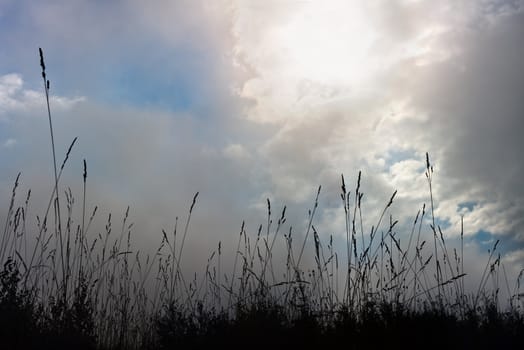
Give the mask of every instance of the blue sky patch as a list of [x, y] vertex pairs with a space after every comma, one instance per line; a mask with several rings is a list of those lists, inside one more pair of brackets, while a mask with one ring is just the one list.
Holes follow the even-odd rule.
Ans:
[[462, 202], [458, 204], [457, 212], [463, 211], [461, 210], [464, 209], [464, 208], [471, 212], [478, 203], [479, 202], [471, 201], [465, 201], [467, 202]]
[[388, 169], [393, 165], [399, 162], [413, 159], [418, 160], [418, 158], [415, 151], [411, 149], [393, 149], [388, 151], [386, 156], [385, 159], [385, 168]]

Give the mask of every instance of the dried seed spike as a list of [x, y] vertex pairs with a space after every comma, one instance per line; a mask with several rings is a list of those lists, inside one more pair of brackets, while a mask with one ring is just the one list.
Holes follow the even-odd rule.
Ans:
[[190, 213], [191, 213], [193, 209], [196, 202], [196, 200], [199, 194], [199, 192], [196, 192], [196, 193], [193, 198], [192, 203], [190, 207]]
[[63, 162], [61, 166], [61, 170], [63, 170], [67, 161], [69, 157], [73, 147], [77, 140], [77, 137], [75, 137], [69, 147], [66, 153], [66, 155]]
[[393, 202], [393, 200], [397, 193], [397, 190], [395, 190], [393, 194], [388, 203], [387, 207], [389, 207]]
[[42, 48], [39, 48], [40, 62], [41, 67], [43, 72], [45, 72], [45, 65], [44, 61], [43, 52]]
[[168, 242], [169, 244], [169, 241], [166, 233], [164, 229], [162, 229], [163, 239], [161, 240]]

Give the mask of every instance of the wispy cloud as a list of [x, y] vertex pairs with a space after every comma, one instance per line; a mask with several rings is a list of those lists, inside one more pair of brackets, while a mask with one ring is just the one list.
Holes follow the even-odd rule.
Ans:
[[[11, 114], [26, 111], [30, 111], [35, 112], [37, 109], [40, 110], [45, 106], [45, 97], [43, 92], [39, 92], [31, 89], [24, 88], [24, 82], [21, 75], [14, 73], [13, 73], [0, 76], [0, 118], [7, 119]], [[55, 108], [60, 109], [66, 109], [71, 108], [74, 104], [85, 101], [85, 97], [64, 97], [51, 95], [50, 98]]]

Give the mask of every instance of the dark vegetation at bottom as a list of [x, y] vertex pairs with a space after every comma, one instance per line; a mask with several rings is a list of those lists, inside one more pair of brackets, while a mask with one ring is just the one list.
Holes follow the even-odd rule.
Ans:
[[[392, 348], [396, 349], [438, 347], [449, 349], [524, 349], [524, 318], [520, 312], [500, 312], [494, 304], [487, 304], [480, 310], [469, 310], [463, 318], [459, 318], [436, 306], [428, 306], [417, 312], [411, 311], [398, 304], [367, 302], [356, 316], [345, 307], [328, 315], [316, 315], [305, 308], [291, 320], [283, 307], [267, 302], [237, 308], [234, 318], [222, 312], [218, 313], [206, 311], [200, 306], [197, 314], [187, 314], [182, 307], [173, 304], [166, 307], [154, 320], [154, 338], [146, 335], [142, 344], [131, 347], [142, 349], [206, 349], [210, 348], [243, 349], [279, 349], [341, 346], [346, 349]], [[0, 336], [2, 349], [106, 349], [98, 345], [91, 310], [81, 290], [71, 309], [54, 303], [46, 313], [44, 305], [34, 305], [28, 292], [17, 288], [20, 277], [13, 260], [8, 260], [0, 274]], [[127, 349], [127, 346], [115, 344], [110, 349]]]
[[493, 309], [485, 310], [485, 315], [474, 314], [462, 320], [437, 310], [414, 312], [403, 310], [394, 311], [391, 305], [376, 305], [370, 304], [365, 309], [358, 320], [342, 310], [329, 324], [322, 323], [316, 316], [307, 313], [290, 322], [278, 308], [267, 306], [263, 308], [255, 307], [242, 313], [233, 321], [221, 315], [209, 316], [197, 324], [189, 322], [173, 309], [158, 323], [159, 349], [201, 349], [213, 347], [235, 349], [257, 349], [324, 348], [338, 345], [346, 349], [392, 348], [405, 349], [445, 347], [447, 349], [524, 349], [524, 320], [520, 314], [502, 314]]
[[96, 338], [94, 332], [93, 311], [87, 299], [86, 289], [81, 287], [74, 293], [75, 299], [69, 307], [52, 298], [49, 305], [38, 304], [31, 295], [31, 291], [19, 287], [21, 276], [13, 259], [7, 259], [0, 274], [0, 348], [5, 349], [96, 349]]

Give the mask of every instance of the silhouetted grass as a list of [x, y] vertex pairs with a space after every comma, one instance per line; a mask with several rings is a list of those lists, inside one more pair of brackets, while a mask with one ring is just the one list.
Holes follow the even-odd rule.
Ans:
[[[107, 216], [104, 232], [90, 232], [91, 225], [97, 218], [97, 208], [86, 212], [87, 164], [84, 159], [82, 218], [73, 218], [75, 202], [71, 189], [60, 189], [60, 178], [76, 141], [72, 142], [59, 169], [57, 167], [49, 95], [50, 84], [46, 77], [43, 53], [39, 50], [49, 119], [55, 174], [53, 188], [44, 216], [37, 218], [37, 228], [28, 227], [27, 209], [31, 195], [29, 190], [22, 204], [18, 204], [19, 175], [15, 180], [0, 245], [0, 344], [7, 349], [181, 349], [220, 347], [257, 349], [342, 346], [353, 349], [388, 347], [416, 348], [426, 346], [442, 346], [452, 348], [524, 348], [524, 318], [520, 303], [522, 272], [512, 288], [507, 281], [496, 242], [491, 250], [476, 292], [468, 292], [464, 285], [464, 245], [462, 231], [459, 248], [448, 246], [441, 229], [435, 222], [432, 185], [433, 167], [426, 155], [426, 175], [429, 190], [430, 212], [424, 205], [416, 216], [406, 242], [402, 242], [396, 229], [397, 221], [387, 215], [396, 195], [392, 195], [369, 232], [364, 229], [360, 172], [353, 194], [348, 189], [343, 175], [341, 181], [341, 212], [345, 217], [345, 245], [342, 252], [335, 249], [332, 237], [323, 237], [314, 225], [320, 188], [309, 214], [305, 233], [297, 234], [286, 223], [286, 207], [275, 217], [269, 199], [267, 220], [254, 235], [249, 235], [243, 222], [239, 233], [232, 270], [224, 270], [221, 241], [206, 262], [203, 275], [188, 279], [180, 266], [198, 193], [194, 197], [180, 233], [177, 217], [173, 233], [160, 232], [161, 242], [154, 254], [145, 256], [132, 245], [128, 208], [120, 225], [115, 231], [111, 214]], [[285, 246], [285, 264], [278, 267], [275, 247]], [[508, 300], [499, 300], [500, 287], [506, 289]], [[423, 223], [429, 221], [429, 235]]]

